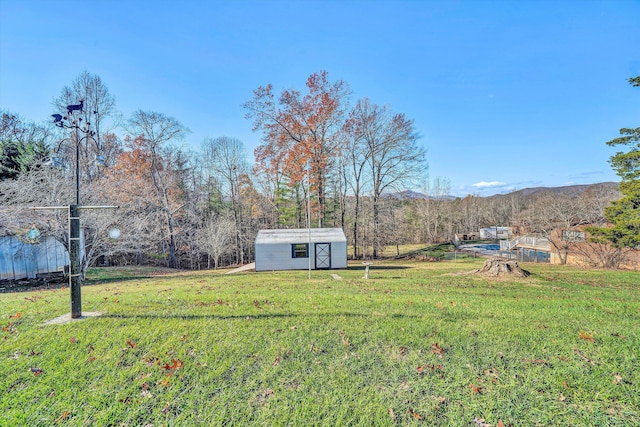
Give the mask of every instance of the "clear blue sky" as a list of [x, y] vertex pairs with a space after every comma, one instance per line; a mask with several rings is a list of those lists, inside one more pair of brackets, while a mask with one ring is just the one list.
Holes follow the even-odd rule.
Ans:
[[427, 152], [430, 178], [449, 178], [454, 195], [473, 193], [485, 195], [534, 186], [556, 186], [618, 180], [606, 160], [616, 151], [604, 143], [617, 136], [621, 127], [640, 127], [640, 89], [633, 89], [625, 79], [640, 74], [640, 1], [544, 1], [250, 1], [0, 0], [0, 107], [30, 120], [45, 121], [52, 112], [52, 100], [84, 70], [100, 76], [116, 99], [117, 107], [126, 118], [137, 109], [160, 112], [176, 118], [192, 130], [187, 142], [196, 150], [205, 137], [230, 136], [241, 139], [251, 155], [261, 136], [252, 132], [241, 106], [258, 86], [272, 83], [277, 90], [303, 87], [308, 74], [327, 69], [332, 80], [344, 79], [353, 90], [352, 103], [364, 96], [413, 118]]

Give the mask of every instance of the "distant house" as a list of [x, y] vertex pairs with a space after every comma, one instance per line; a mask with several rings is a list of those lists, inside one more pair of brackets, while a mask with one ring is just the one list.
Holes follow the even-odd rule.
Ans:
[[568, 265], [572, 265], [605, 268], [619, 268], [635, 270], [640, 270], [640, 248], [629, 248], [619, 249], [609, 244], [590, 241], [588, 233], [584, 230], [586, 226], [579, 226], [571, 229], [557, 229], [552, 231], [549, 237], [552, 245], [555, 249], [551, 251], [551, 258], [550, 262], [553, 264], [561, 264], [564, 256], [564, 262]]
[[274, 229], [260, 230], [257, 235], [255, 243], [255, 271], [310, 269], [339, 269], [347, 267], [347, 241], [343, 230], [339, 228], [316, 228], [314, 229]]

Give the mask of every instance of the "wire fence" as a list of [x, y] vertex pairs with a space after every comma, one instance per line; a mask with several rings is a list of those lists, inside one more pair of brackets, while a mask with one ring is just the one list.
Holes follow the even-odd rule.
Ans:
[[451, 261], [460, 261], [490, 256], [498, 256], [523, 262], [548, 263], [550, 262], [550, 253], [546, 252], [520, 248], [517, 250], [505, 251], [503, 250], [487, 251], [488, 250], [476, 251], [471, 250], [463, 251], [442, 252], [433, 257], [444, 260]]

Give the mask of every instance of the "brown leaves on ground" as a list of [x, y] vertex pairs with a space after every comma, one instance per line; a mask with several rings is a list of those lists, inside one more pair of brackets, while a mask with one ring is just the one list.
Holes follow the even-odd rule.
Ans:
[[14, 333], [16, 330], [15, 326], [16, 326], [22, 322], [18, 320], [22, 317], [22, 312], [18, 312], [16, 313], [7, 317], [13, 321], [8, 322], [6, 325], [1, 327], [1, 331], [5, 332]]
[[54, 422], [54, 424], [58, 424], [68, 419], [71, 413], [68, 411], [64, 411]]
[[172, 359], [172, 363], [163, 365], [162, 367], [164, 370], [172, 372], [183, 367], [184, 364], [182, 360], [176, 359]]
[[426, 365], [421, 365], [416, 368], [416, 370], [418, 374], [422, 374], [428, 371], [429, 370], [433, 371], [442, 370], [442, 365], [440, 364], [436, 365], [430, 364], [424, 364]]
[[170, 378], [174, 373], [177, 370], [183, 367], [184, 363], [178, 359], [172, 359], [171, 364], [167, 363], [162, 366], [162, 369], [165, 371], [166, 375], [165, 379], [158, 382], [158, 385], [163, 386], [169, 386], [170, 382]]
[[2, 327], [1, 329], [3, 332], [7, 332], [12, 333], [16, 331], [15, 326], [14, 328], [15, 323], [13, 322], [9, 322], [9, 323]]
[[620, 374], [616, 373], [612, 376], [614, 376], [614, 378], [612, 382], [614, 385], [621, 384], [632, 384], [631, 382], [623, 378]]
[[591, 334], [581, 331], [579, 333], [579, 339], [585, 340], [590, 342], [595, 343], [595, 339]]
[[343, 332], [338, 333], [340, 334], [341, 338], [341, 342], [344, 346], [349, 347], [352, 345], [346, 336], [347, 335]]
[[494, 368], [490, 368], [485, 370], [484, 369], [484, 374], [490, 378], [493, 383], [497, 382], [499, 378], [499, 372]]
[[437, 344], [439, 343], [435, 343], [431, 345], [432, 350], [431, 351], [431, 352], [439, 357], [439, 358], [443, 358], [444, 349]]
[[469, 384], [469, 388], [471, 389], [472, 394], [480, 394], [484, 392], [484, 390], [482, 387], [471, 384], [473, 383]]
[[414, 410], [413, 409], [409, 409], [409, 412], [415, 419], [420, 420], [423, 418], [423, 417]]
[[174, 373], [176, 371], [184, 366], [184, 362], [179, 359], [171, 359], [171, 364], [165, 363], [162, 367], [166, 375], [164, 379], [158, 382], [158, 386], [169, 387], [169, 382], [171, 377]]

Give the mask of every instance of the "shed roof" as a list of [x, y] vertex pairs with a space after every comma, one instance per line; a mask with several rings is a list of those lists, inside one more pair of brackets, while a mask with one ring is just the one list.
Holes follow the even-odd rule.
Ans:
[[346, 236], [341, 228], [314, 228], [310, 229], [267, 229], [258, 231], [255, 244], [278, 244], [299, 243], [316, 242], [346, 242]]

